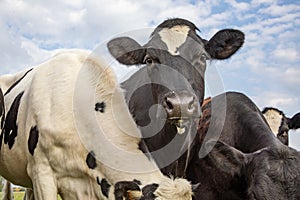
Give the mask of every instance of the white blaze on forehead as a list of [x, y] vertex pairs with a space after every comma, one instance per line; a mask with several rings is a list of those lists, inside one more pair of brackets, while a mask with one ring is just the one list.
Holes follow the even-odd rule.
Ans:
[[273, 133], [276, 135], [278, 134], [279, 128], [281, 125], [283, 116], [275, 110], [268, 110], [265, 114], [264, 112], [264, 117], [265, 117]]
[[190, 29], [188, 26], [184, 25], [178, 25], [171, 28], [165, 28], [160, 31], [159, 31], [158, 35], [159, 34], [162, 40], [167, 46], [169, 52], [173, 55], [178, 55], [179, 53], [177, 50], [186, 40], [187, 37]]

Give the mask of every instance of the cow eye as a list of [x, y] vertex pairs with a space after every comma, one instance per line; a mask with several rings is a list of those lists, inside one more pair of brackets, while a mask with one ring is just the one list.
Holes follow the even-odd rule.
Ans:
[[153, 63], [153, 59], [147, 56], [146, 56], [144, 60], [144, 64], [151, 65]]

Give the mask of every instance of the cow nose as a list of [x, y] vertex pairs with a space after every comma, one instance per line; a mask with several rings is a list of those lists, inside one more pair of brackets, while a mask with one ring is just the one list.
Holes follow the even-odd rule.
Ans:
[[175, 92], [174, 91], [165, 95], [165, 96], [162, 103], [165, 110], [169, 119], [188, 118], [195, 117], [199, 117], [200, 113], [200, 109], [199, 105], [200, 106], [195, 95], [185, 91]]

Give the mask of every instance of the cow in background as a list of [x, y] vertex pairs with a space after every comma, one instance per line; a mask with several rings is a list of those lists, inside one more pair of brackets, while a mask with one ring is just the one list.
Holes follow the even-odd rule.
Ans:
[[0, 154], [0, 174], [12, 183], [33, 189], [35, 199], [56, 200], [58, 194], [64, 199], [134, 199], [138, 198], [151, 199], [191, 199], [191, 185], [184, 179], [173, 179], [163, 176], [156, 164], [145, 156], [138, 148], [140, 140], [140, 133], [130, 115], [121, 90], [113, 72], [103, 60], [87, 52], [74, 50], [58, 54], [48, 61], [31, 69], [12, 75], [0, 76], [0, 87], [4, 94], [0, 98], [1, 119]]
[[212, 60], [220, 60], [227, 59], [240, 49], [244, 41], [244, 35], [240, 30], [229, 29], [219, 30], [210, 40], [206, 40], [200, 37], [197, 32], [199, 29], [191, 22], [184, 19], [175, 18], [166, 20], [156, 27], [151, 36], [149, 41], [145, 44], [141, 45], [133, 39], [128, 37], [116, 38], [108, 42], [108, 48], [113, 57], [122, 64], [129, 66], [141, 66], [141, 68], [128, 79], [121, 84], [125, 91], [125, 97], [131, 113], [140, 129], [143, 136], [144, 137], [140, 145], [143, 152], [148, 153], [148, 151], [165, 174], [172, 174], [176, 176], [184, 176], [187, 164], [193, 153], [190, 148], [193, 144], [194, 139], [197, 133], [196, 129], [201, 114], [201, 110], [200, 106], [204, 98], [204, 76], [206, 68], [206, 62]]
[[294, 130], [300, 128], [300, 113], [295, 114], [294, 116], [290, 118], [285, 115], [282, 111], [276, 108], [270, 107], [265, 107], [262, 112], [268, 123], [272, 131], [281, 142], [286, 145], [289, 145], [289, 130]]
[[300, 153], [294, 149], [286, 146], [279, 141], [272, 132], [259, 108], [248, 97], [241, 93], [233, 92], [227, 92], [212, 98], [202, 107], [203, 115], [199, 124], [196, 154], [189, 164], [187, 171], [187, 177], [194, 184], [199, 184], [194, 192], [196, 200], [216, 200], [220, 199], [229, 200], [272, 200], [276, 199], [295, 200], [300, 199]]

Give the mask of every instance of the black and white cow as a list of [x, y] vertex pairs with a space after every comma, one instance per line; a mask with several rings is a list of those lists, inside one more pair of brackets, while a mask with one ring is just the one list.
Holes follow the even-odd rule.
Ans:
[[198, 184], [198, 188], [194, 191], [195, 199], [204, 200], [216, 200], [220, 199], [229, 200], [270, 200], [275, 199], [296, 200], [300, 199], [300, 153], [293, 149], [283, 144], [274, 136], [262, 114], [258, 107], [247, 97], [241, 93], [231, 92], [227, 92], [212, 98], [203, 108], [203, 116], [200, 122], [198, 131], [197, 152], [192, 159], [187, 170], [187, 178], [191, 180], [193, 184]]
[[0, 174], [12, 183], [33, 189], [35, 199], [52, 200], [57, 199], [57, 193], [64, 199], [173, 199], [191, 199], [191, 185], [184, 179], [173, 179], [163, 176], [156, 164], [145, 156], [138, 148], [140, 133], [131, 117], [124, 99], [123, 94], [110, 67], [100, 58], [83, 51], [74, 50], [58, 54], [48, 61], [29, 70], [12, 75], [5, 75], [0, 77], [0, 87], [4, 95], [0, 95], [1, 126], [0, 149]]
[[[197, 33], [198, 29], [192, 22], [182, 19], [175, 18], [167, 20], [160, 24], [152, 33], [149, 41], [145, 44], [141, 45], [131, 38], [127, 37], [115, 38], [108, 43], [108, 47], [112, 55], [121, 63], [130, 66], [132, 65], [143, 66], [127, 80], [122, 83], [122, 87], [126, 91], [125, 95], [130, 111], [141, 131], [144, 138], [141, 144], [141, 149], [145, 152], [149, 151], [159, 166], [165, 174], [172, 174], [178, 176], [183, 176], [187, 165], [188, 159], [193, 152], [189, 151], [192, 141], [196, 134], [196, 128], [201, 112], [200, 106], [204, 97], [204, 75], [206, 68], [206, 61], [214, 59], [227, 59], [237, 51], [242, 45], [244, 41], [244, 35], [241, 31], [232, 29], [225, 29], [218, 32], [208, 41], [200, 37]], [[187, 153], [183, 154], [187, 149]]]
[[270, 107], [265, 107], [262, 112], [268, 123], [272, 131], [276, 136], [283, 144], [288, 145], [289, 143], [289, 130], [291, 129], [295, 129], [293, 130], [300, 128], [300, 113], [295, 114], [294, 116], [290, 118], [285, 116], [285, 114], [280, 110], [276, 108]]

